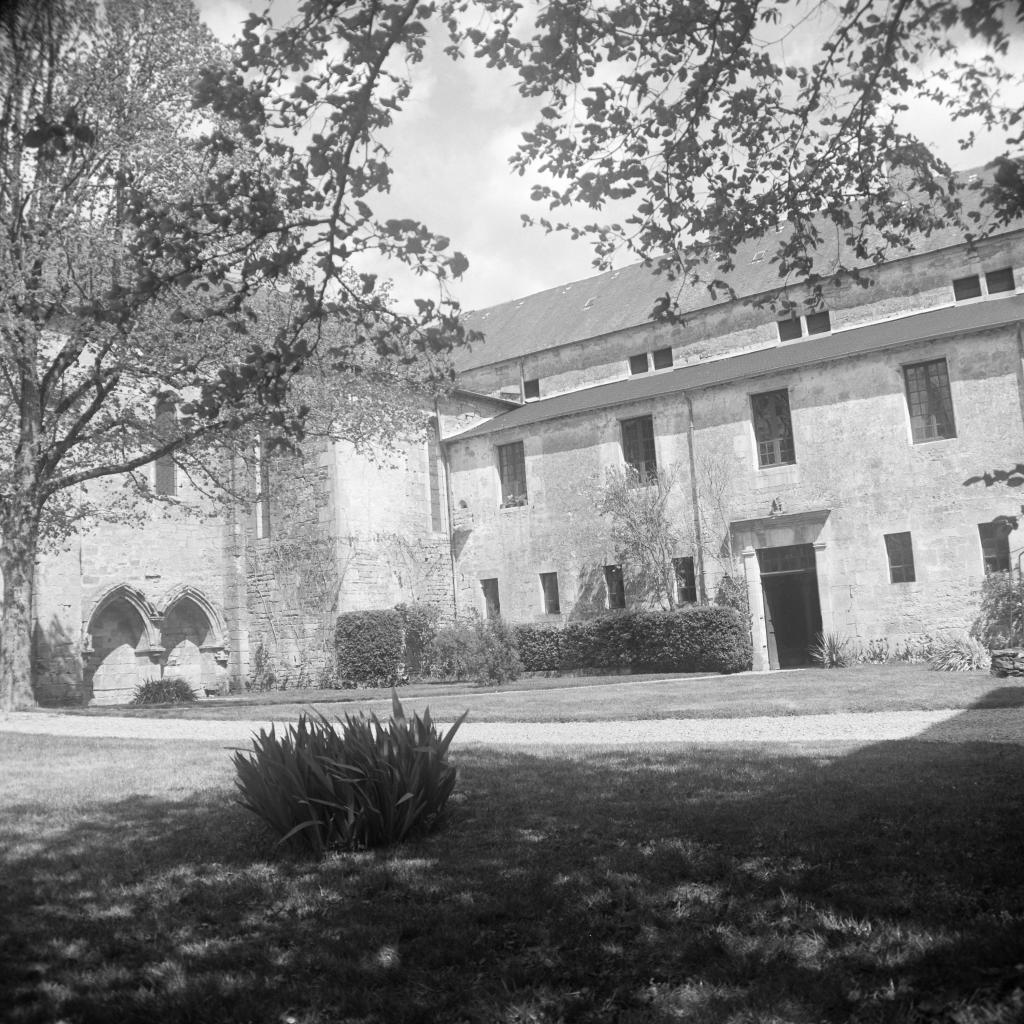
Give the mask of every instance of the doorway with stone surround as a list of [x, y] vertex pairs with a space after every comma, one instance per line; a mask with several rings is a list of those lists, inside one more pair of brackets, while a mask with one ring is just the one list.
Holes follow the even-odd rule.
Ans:
[[814, 549], [811, 543], [757, 549], [764, 603], [766, 634], [770, 669], [800, 667], [811, 663], [810, 648], [822, 625]]

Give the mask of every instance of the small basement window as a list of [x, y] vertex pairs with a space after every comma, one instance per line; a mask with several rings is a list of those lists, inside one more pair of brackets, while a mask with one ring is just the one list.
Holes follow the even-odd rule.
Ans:
[[648, 354], [647, 352], [632, 356], [629, 358], [629, 365], [630, 373], [634, 375], [646, 373], [649, 369]]
[[523, 395], [525, 400], [534, 400], [540, 398], [539, 379], [533, 379], [529, 380], [525, 380], [523, 386]]
[[653, 357], [653, 365], [655, 370], [670, 368], [673, 364], [673, 352], [671, 347], [668, 347], [656, 350], [652, 353]]

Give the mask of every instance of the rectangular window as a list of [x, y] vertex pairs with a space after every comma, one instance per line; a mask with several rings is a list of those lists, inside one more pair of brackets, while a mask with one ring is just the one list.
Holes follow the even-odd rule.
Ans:
[[485, 615], [487, 619], [496, 619], [500, 617], [500, 606], [498, 582], [497, 578], [481, 579], [481, 585], [484, 598], [485, 610]]
[[647, 352], [631, 356], [629, 362], [630, 373], [634, 375], [646, 373], [649, 369], [648, 354]]
[[751, 399], [753, 423], [760, 467], [765, 467], [796, 463], [789, 402], [787, 388], [775, 391], [752, 395]]
[[954, 297], [956, 301], [962, 301], [979, 297], [982, 293], [980, 280], [978, 275], [972, 275], [953, 280]]
[[802, 336], [802, 325], [800, 317], [794, 317], [777, 321], [777, 325], [780, 341], [787, 341], [794, 340]]
[[626, 464], [635, 472], [638, 484], [644, 485], [655, 482], [657, 478], [657, 464], [653, 430], [653, 420], [651, 416], [645, 416], [623, 421], [621, 425], [623, 454]]
[[534, 400], [540, 398], [539, 383], [539, 379], [524, 380], [523, 390], [524, 400]]
[[527, 504], [527, 491], [523, 442], [516, 442], [498, 446], [499, 473], [501, 484], [502, 507], [521, 506]]
[[[176, 496], [176, 468], [173, 455], [167, 454], [156, 458], [154, 468], [154, 490], [157, 495]], [[157, 438], [161, 441], [169, 440], [174, 436], [175, 418], [175, 405], [173, 401], [162, 399], [157, 402], [155, 413], [155, 425]]]
[[544, 613], [549, 614], [559, 614], [560, 610], [557, 572], [540, 573]]
[[913, 443], [940, 439], [953, 438], [956, 434], [948, 372], [945, 358], [923, 363], [908, 365], [904, 370], [908, 407], [911, 420]]
[[653, 365], [655, 370], [668, 368], [673, 365], [673, 352], [671, 346], [653, 351]]
[[682, 604], [697, 603], [697, 593], [694, 558], [690, 556], [673, 559], [673, 564], [677, 595], [677, 603]]
[[830, 332], [831, 328], [830, 315], [829, 311], [825, 310], [810, 314], [806, 316], [807, 334], [811, 335]]
[[978, 525], [982, 550], [984, 570], [986, 574], [997, 572], [1010, 571], [1010, 554], [1008, 536], [1010, 531], [1008, 525], [1003, 522], [997, 521]]
[[427, 449], [426, 453], [428, 476], [428, 500], [430, 515], [430, 527], [433, 532], [441, 532], [443, 528], [441, 487], [439, 463], [439, 448], [437, 439], [434, 432], [437, 427], [432, 423], [428, 426]]
[[916, 578], [914, 564], [911, 536], [910, 532], [883, 535], [885, 542], [889, 565], [891, 583], [914, 582]]
[[1010, 292], [1015, 290], [1015, 285], [1013, 271], [1012, 267], [1007, 267], [986, 273], [985, 277], [986, 281], [986, 289], [989, 294], [995, 294], [1005, 292]]
[[255, 465], [255, 476], [257, 487], [255, 506], [254, 510], [256, 535], [257, 539], [265, 539], [270, 537], [271, 531], [270, 506], [270, 478], [268, 460], [264, 452], [265, 447], [262, 438], [257, 438], [253, 449]]
[[607, 594], [607, 609], [622, 609], [626, 608], [623, 572], [620, 565], [605, 565], [604, 570]]

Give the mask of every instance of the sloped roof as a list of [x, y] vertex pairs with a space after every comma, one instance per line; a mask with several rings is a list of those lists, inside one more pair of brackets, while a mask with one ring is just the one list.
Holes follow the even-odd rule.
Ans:
[[[456, 370], [462, 372], [649, 323], [657, 300], [668, 292], [675, 297], [682, 312], [692, 312], [732, 300], [722, 291], [712, 300], [706, 285], [673, 282], [643, 264], [635, 264], [464, 315], [466, 328], [483, 332], [486, 340], [452, 354]], [[777, 289], [784, 283], [770, 257], [780, 238], [776, 233], [739, 246], [733, 258], [735, 266], [728, 279], [738, 298], [750, 297]], [[951, 227], [914, 240], [914, 251], [900, 254], [894, 258], [926, 253], [963, 244], [962, 234]], [[825, 230], [837, 233], [835, 243], [821, 245], [818, 273], [831, 273], [836, 252], [843, 247], [835, 228], [828, 225]], [[981, 192], [971, 191], [964, 195], [965, 208], [980, 207]], [[977, 168], [962, 174], [990, 177], [992, 172]], [[844, 256], [850, 266], [856, 262], [848, 253]]]
[[942, 308], [789, 343], [724, 358], [692, 364], [666, 372], [634, 377], [531, 402], [445, 440], [456, 441], [504, 430], [522, 429], [545, 421], [599, 409], [765, 375], [817, 363], [915, 343], [986, 330], [1024, 321], [1024, 293]]

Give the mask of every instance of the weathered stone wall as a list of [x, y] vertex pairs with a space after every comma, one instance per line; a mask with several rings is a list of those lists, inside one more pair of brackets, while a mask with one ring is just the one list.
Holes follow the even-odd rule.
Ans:
[[[768, 536], [773, 514], [828, 512], [812, 540], [817, 541], [823, 625], [858, 638], [895, 637], [968, 625], [975, 614], [983, 570], [978, 525], [1018, 509], [1011, 491], [964, 486], [964, 480], [989, 468], [1016, 464], [1024, 447], [1021, 407], [1021, 353], [1015, 330], [1006, 329], [849, 358], [713, 388], [693, 395], [695, 478], [690, 479], [686, 402], [681, 394], [537, 424], [520, 433], [505, 431], [450, 443], [454, 499], [467, 523], [459, 558], [462, 604], [482, 608], [479, 580], [498, 578], [503, 614], [515, 620], [534, 619], [541, 611], [539, 573], [557, 570], [565, 615], [586, 611], [594, 569], [611, 560], [606, 526], [595, 513], [594, 500], [607, 467], [622, 464], [619, 420], [648, 413], [653, 416], [659, 465], [677, 469], [680, 530], [692, 537], [694, 485], [701, 514], [707, 592], [713, 593], [720, 574], [737, 568], [738, 549], [805, 541], [780, 527]], [[916, 445], [912, 443], [902, 366], [941, 356], [947, 359], [958, 436]], [[750, 394], [788, 387], [797, 464], [760, 470], [750, 415]], [[501, 510], [495, 446], [518, 440], [525, 443], [529, 505]], [[890, 584], [883, 534], [905, 531], [912, 533], [917, 581]], [[729, 532], [728, 523], [756, 519], [767, 525]], [[1010, 539], [1014, 557], [1022, 545], [1016, 534]]]

